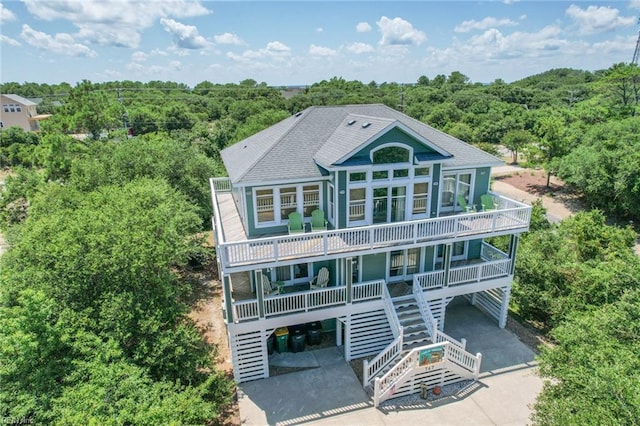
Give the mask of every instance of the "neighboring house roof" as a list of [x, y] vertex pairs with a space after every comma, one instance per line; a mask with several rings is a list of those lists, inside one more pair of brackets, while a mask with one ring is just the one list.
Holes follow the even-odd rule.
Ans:
[[[330, 106], [311, 107], [223, 150], [221, 154], [230, 178], [234, 184], [254, 184], [264, 182], [319, 178], [327, 174], [321, 166], [328, 167], [346, 160], [345, 156], [354, 152], [388, 129], [398, 127], [412, 133], [415, 137], [440, 152], [443, 158], [454, 157], [447, 163], [447, 168], [502, 165], [499, 159], [462, 141], [382, 104]], [[352, 125], [347, 124], [356, 119]], [[365, 122], [370, 124], [363, 128]]]
[[30, 100], [18, 95], [12, 94], [3, 94], [4, 97], [21, 104], [25, 106], [35, 106], [38, 105]]

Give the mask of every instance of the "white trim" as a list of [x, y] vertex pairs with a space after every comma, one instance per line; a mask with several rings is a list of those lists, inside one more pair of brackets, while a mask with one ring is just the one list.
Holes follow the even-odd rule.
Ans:
[[[308, 182], [301, 182], [297, 184], [282, 185], [276, 186], [259, 186], [251, 188], [252, 192], [253, 210], [253, 222], [255, 229], [266, 228], [276, 226], [280, 226], [288, 224], [288, 218], [281, 217], [281, 194], [280, 190], [283, 188], [295, 188], [296, 200], [296, 211], [303, 215], [303, 219], [307, 219], [308, 223], [310, 217], [304, 217], [304, 186], [318, 186], [318, 208], [322, 208], [323, 202], [323, 187], [322, 182], [314, 181]], [[260, 190], [272, 190], [273, 212], [274, 220], [267, 222], [258, 222], [257, 196], [256, 193]]]

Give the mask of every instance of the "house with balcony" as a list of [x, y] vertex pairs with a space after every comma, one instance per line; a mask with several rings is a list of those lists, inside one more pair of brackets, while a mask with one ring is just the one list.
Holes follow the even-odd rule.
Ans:
[[[214, 239], [220, 279], [224, 291], [223, 308], [236, 381], [241, 382], [269, 377], [269, 339], [276, 330], [317, 322], [332, 335], [347, 360], [363, 358], [363, 385], [370, 390], [376, 404], [388, 398], [418, 391], [420, 384], [445, 384], [478, 377], [481, 355], [467, 353], [464, 340], [455, 340], [443, 332], [447, 304], [455, 297], [463, 297], [495, 319], [497, 327], [505, 326], [519, 234], [529, 229], [531, 207], [490, 192], [491, 167], [503, 164], [499, 159], [384, 105], [312, 106], [220, 152], [229, 177], [211, 179]], [[500, 250], [488, 241], [495, 236], [509, 236], [508, 250]]]
[[50, 117], [52, 114], [38, 114], [36, 109], [37, 103], [18, 95], [12, 94], [0, 94], [0, 102], [2, 106], [0, 110], [0, 129], [12, 127], [16, 126], [21, 128], [25, 131], [40, 131], [40, 122]]

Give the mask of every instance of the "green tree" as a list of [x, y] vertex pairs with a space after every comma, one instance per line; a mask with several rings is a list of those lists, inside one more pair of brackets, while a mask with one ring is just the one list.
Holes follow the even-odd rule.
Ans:
[[514, 164], [518, 164], [518, 153], [524, 147], [528, 144], [534, 141], [535, 137], [529, 132], [524, 130], [512, 130], [507, 132], [502, 140], [503, 145], [512, 152], [512, 159]]
[[567, 321], [555, 329], [552, 334], [558, 345], [542, 348], [540, 359], [540, 374], [549, 379], [537, 399], [532, 418], [536, 425], [562, 425], [569, 424], [592, 425], [637, 425], [640, 418], [640, 325], [640, 291], [636, 288], [623, 296], [620, 301], [598, 308], [591, 312], [572, 315]]

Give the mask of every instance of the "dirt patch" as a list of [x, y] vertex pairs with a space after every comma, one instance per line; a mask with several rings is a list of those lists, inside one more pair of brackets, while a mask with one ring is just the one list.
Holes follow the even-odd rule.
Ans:
[[[226, 327], [223, 321], [222, 302], [222, 289], [217, 272], [217, 266], [214, 260], [210, 259], [202, 265], [189, 271], [189, 278], [194, 286], [193, 311], [188, 315], [198, 326], [207, 342], [217, 347], [214, 360], [217, 370], [224, 372], [232, 381], [233, 377], [233, 369], [226, 331]], [[220, 415], [215, 425], [225, 426], [240, 425], [240, 416], [237, 401], [237, 394], [234, 393], [232, 403], [228, 405]]]
[[550, 184], [547, 188], [547, 175], [544, 170], [526, 169], [512, 173], [499, 176], [494, 176], [494, 180], [498, 180], [524, 191], [540, 197], [544, 195], [557, 193], [561, 191], [567, 191], [564, 182], [555, 176], [551, 176]]

